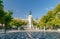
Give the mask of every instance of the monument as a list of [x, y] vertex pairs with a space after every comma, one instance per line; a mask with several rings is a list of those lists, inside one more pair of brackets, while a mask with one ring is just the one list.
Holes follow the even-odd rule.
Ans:
[[31, 10], [28, 17], [28, 28], [31, 29], [33, 28], [32, 17], [32, 15]]
[[25, 29], [30, 30], [28, 29], [33, 29], [33, 24], [32, 19], [32, 15], [31, 11], [30, 11], [27, 19], [28, 23], [26, 26], [22, 26], [19, 28], [23, 27]]

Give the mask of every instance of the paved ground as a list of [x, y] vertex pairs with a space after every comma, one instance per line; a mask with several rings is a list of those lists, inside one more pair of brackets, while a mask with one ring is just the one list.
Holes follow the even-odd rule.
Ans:
[[[7, 33], [16, 32], [42, 32], [40, 31], [49, 32], [60, 32], [60, 30], [7, 30]], [[4, 31], [5, 30], [0, 30], [0, 33], [3, 33]]]
[[58, 31], [59, 32], [52, 30], [54, 31], [49, 32], [51, 31], [45, 30], [47, 31], [39, 30], [41, 31], [37, 31], [29, 30], [31, 31], [25, 30], [24, 31], [20, 30], [16, 31], [15, 29], [15, 31], [11, 30], [13, 31], [8, 31], [8, 33], [7, 34], [1, 33], [0, 34], [0, 39], [60, 39], [60, 32]]

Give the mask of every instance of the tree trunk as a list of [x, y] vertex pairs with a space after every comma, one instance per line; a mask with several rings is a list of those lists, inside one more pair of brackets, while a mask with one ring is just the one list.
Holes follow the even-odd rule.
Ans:
[[5, 27], [3, 28], [5, 28], [4, 32], [6, 35], [6, 29], [7, 23], [5, 23]]

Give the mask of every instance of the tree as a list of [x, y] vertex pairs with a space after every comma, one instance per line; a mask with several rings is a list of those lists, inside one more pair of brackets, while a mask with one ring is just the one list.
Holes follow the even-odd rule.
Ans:
[[4, 9], [3, 2], [4, 1], [0, 0], [0, 23], [3, 24], [3, 17], [5, 16]]
[[27, 25], [28, 22], [20, 19], [13, 19], [13, 22], [12, 20], [11, 25], [17, 26], [16, 27], [18, 30], [18, 26], [19, 27], [23, 25]]
[[55, 13], [56, 13], [60, 12], [60, 2], [54, 9]]
[[48, 11], [46, 15], [41, 18], [39, 23], [41, 27], [42, 26], [46, 26], [46, 28], [48, 28], [52, 27], [56, 29], [56, 28], [60, 26], [60, 3], [52, 10]]
[[4, 28], [5, 30], [5, 34], [6, 32], [6, 28], [9, 24], [9, 22], [10, 22], [12, 18], [12, 13], [14, 12], [10, 11], [6, 12], [4, 9], [3, 1], [1, 0], [0, 1], [0, 24], [3, 24], [1, 25], [5, 24]]
[[6, 34], [6, 30], [10, 22], [12, 21], [13, 17], [12, 16], [13, 12], [11, 11], [7, 11], [9, 12], [4, 12], [6, 13], [4, 17], [4, 21], [5, 27], [4, 26], [5, 30], [5, 32]]

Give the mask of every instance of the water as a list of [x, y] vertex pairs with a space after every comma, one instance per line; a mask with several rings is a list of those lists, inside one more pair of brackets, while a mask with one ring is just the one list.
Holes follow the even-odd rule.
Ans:
[[1, 33], [0, 35], [0, 39], [60, 39], [60, 33], [58, 32], [12, 32], [14, 33], [9, 33], [5, 34]]

